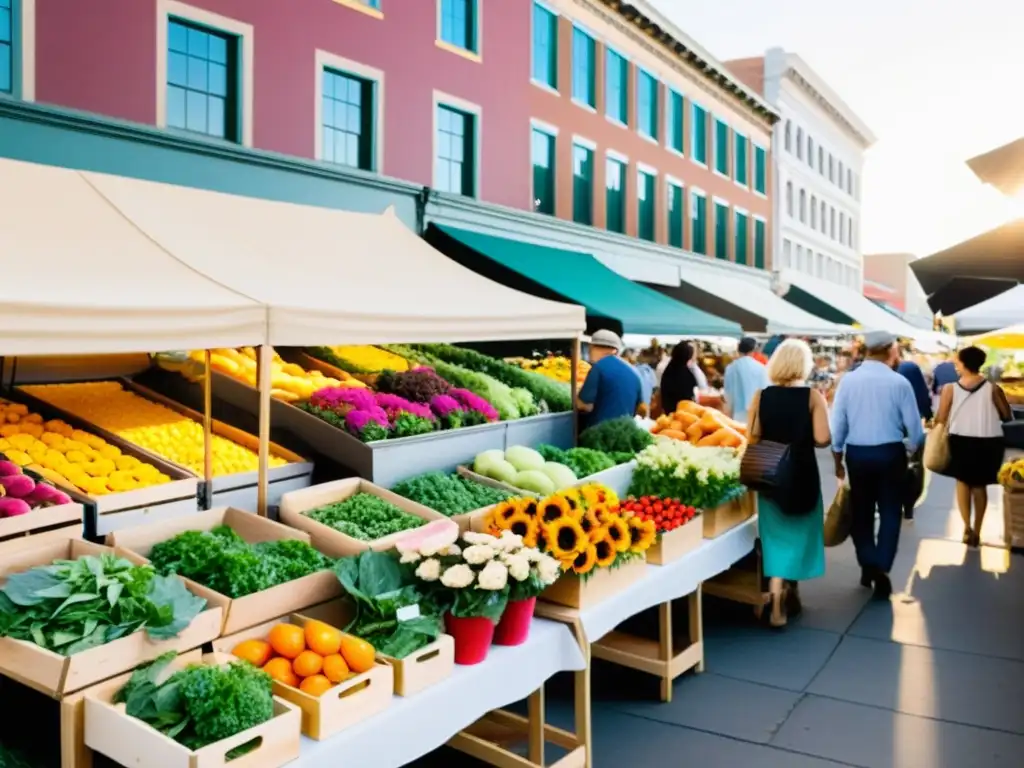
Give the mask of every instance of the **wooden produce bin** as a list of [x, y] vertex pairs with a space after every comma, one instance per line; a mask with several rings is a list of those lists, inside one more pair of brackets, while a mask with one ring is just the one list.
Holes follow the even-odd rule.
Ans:
[[757, 494], [751, 490], [711, 510], [703, 510], [701, 514], [703, 521], [703, 532], [704, 538], [715, 538], [723, 534], [754, 516], [757, 511]]
[[14, 517], [0, 518], [0, 542], [15, 538], [66, 528], [72, 537], [81, 537], [84, 509], [82, 503], [72, 502], [72, 503], [34, 509], [28, 513]]
[[190, 515], [198, 510], [198, 478], [192, 473], [76, 416], [48, 404], [18, 387], [4, 394], [13, 401], [23, 403], [46, 420], [61, 419], [71, 426], [101, 438], [128, 455], [153, 466], [172, 479], [169, 483], [99, 496], [92, 496], [70, 485], [61, 487], [75, 499], [83, 501], [96, 515], [96, 534], [101, 535], [120, 528]]
[[304, 513], [329, 504], [343, 501], [359, 493], [367, 493], [381, 498], [407, 513], [423, 518], [425, 522], [450, 519], [445, 516], [420, 504], [411, 501], [375, 484], [359, 478], [347, 478], [287, 493], [281, 498], [280, 519], [284, 524], [308, 533], [317, 549], [331, 557], [337, 558], [355, 555], [366, 550], [384, 551], [393, 548], [397, 540], [408, 532], [404, 531], [369, 542], [356, 539], [308, 517]]
[[[409, 697], [449, 677], [454, 669], [454, 639], [450, 636], [442, 633], [436, 641], [402, 659], [398, 659], [380, 653], [376, 655], [377, 660], [392, 667], [394, 671], [394, 695]], [[303, 610], [300, 616], [306, 619], [315, 619], [336, 627], [342, 628], [348, 625], [354, 613], [352, 604], [346, 599], [337, 599]]]
[[647, 572], [647, 562], [641, 558], [616, 568], [595, 568], [586, 580], [572, 573], [564, 573], [556, 582], [545, 589], [541, 596], [541, 600], [580, 610], [586, 610], [616, 594], [625, 590], [641, 579]]
[[703, 522], [699, 514], [684, 525], [671, 531], [660, 534], [658, 540], [646, 553], [647, 563], [654, 565], [664, 565], [674, 561], [701, 547], [704, 540]]
[[[223, 610], [223, 625], [218, 635], [232, 634], [270, 620], [334, 598], [342, 594], [341, 585], [332, 570], [324, 570], [247, 596], [232, 599], [189, 579], [183, 579], [192, 591]], [[221, 525], [227, 525], [249, 543], [292, 539], [310, 543], [310, 538], [306, 533], [259, 516], [232, 508], [218, 508], [195, 514], [187, 519], [172, 520], [113, 533], [107, 536], [107, 543], [123, 555], [138, 562], [145, 562], [155, 545], [186, 531], [209, 531]]]
[[[213, 768], [230, 764], [239, 768], [277, 768], [299, 757], [301, 714], [297, 707], [278, 697], [274, 696], [274, 715], [269, 721], [197, 750], [193, 751], [161, 733], [143, 721], [127, 715], [124, 704], [113, 704], [114, 695], [130, 680], [130, 675], [124, 675], [89, 690], [84, 697], [85, 745], [122, 766], [152, 766], [162, 768]], [[223, 664], [231, 659], [220, 654], [209, 654], [202, 657], [202, 664]], [[252, 750], [237, 758], [228, 758], [230, 751], [252, 744]], [[189, 662], [179, 659], [173, 664], [182, 669]]]
[[1006, 546], [1012, 549], [1024, 548], [1024, 489], [1012, 489], [1004, 488], [1003, 495], [1004, 531]]

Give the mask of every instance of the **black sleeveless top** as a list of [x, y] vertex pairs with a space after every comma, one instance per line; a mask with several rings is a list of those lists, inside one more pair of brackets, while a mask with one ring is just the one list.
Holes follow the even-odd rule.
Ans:
[[796, 387], [769, 386], [761, 392], [758, 416], [760, 433], [760, 439], [790, 445], [790, 451], [799, 481], [794, 489], [783, 498], [772, 498], [786, 513], [796, 515], [812, 511], [817, 506], [821, 491], [820, 478], [814, 444], [813, 425], [810, 409], [811, 388], [805, 386]]

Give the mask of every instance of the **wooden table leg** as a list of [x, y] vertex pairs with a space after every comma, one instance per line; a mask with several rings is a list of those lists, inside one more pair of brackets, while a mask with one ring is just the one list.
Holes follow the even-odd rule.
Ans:
[[[696, 591], [688, 596], [689, 620], [689, 637], [691, 644], [702, 642], [703, 638], [702, 605], [702, 585], [698, 585]], [[700, 661], [695, 668], [695, 673], [702, 673], [705, 669], [704, 655], [701, 651]]]
[[546, 720], [545, 703], [545, 692], [543, 683], [540, 688], [528, 697], [528, 757], [531, 763], [541, 766], [545, 765]]
[[84, 744], [84, 694], [80, 692], [66, 697], [59, 702], [60, 721], [61, 768], [92, 768], [93, 760], [93, 752]]
[[666, 703], [672, 701], [673, 681], [669, 667], [673, 658], [674, 652], [672, 617], [672, 605], [670, 601], [660, 604], [659, 609], [659, 642], [660, 658], [665, 664], [665, 668], [662, 673], [660, 682], [661, 700]]
[[585, 768], [593, 768], [591, 712], [591, 655], [589, 643], [584, 643], [582, 647], [585, 663], [585, 669], [574, 673], [574, 704], [575, 732], [577, 740], [583, 745], [585, 752]]

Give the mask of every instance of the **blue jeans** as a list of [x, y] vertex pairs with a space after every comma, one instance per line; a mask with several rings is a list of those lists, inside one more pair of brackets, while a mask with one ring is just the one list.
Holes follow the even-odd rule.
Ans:
[[[885, 574], [890, 571], [896, 555], [901, 527], [906, 482], [907, 460], [905, 447], [901, 442], [875, 446], [846, 446], [846, 461], [851, 493], [852, 523], [851, 532], [860, 566], [866, 569], [877, 569]], [[874, 525], [876, 507], [879, 517], [877, 540]]]

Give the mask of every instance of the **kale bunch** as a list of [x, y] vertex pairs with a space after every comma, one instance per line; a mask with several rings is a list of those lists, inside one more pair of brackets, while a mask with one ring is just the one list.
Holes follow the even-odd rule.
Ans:
[[456, 474], [446, 474], [439, 472], [431, 472], [402, 481], [392, 488], [393, 492], [436, 511], [449, 517], [466, 513], [498, 503], [512, 497], [512, 493], [480, 484]]
[[625, 416], [598, 424], [583, 431], [579, 437], [580, 446], [608, 453], [618, 453], [635, 455], [654, 442], [653, 436], [646, 430], [638, 426], [631, 417]]
[[377, 496], [367, 493], [358, 493], [342, 501], [330, 504], [305, 512], [305, 516], [361, 541], [373, 541], [399, 532], [416, 528], [425, 524], [427, 520], [403, 511], [393, 504]]

